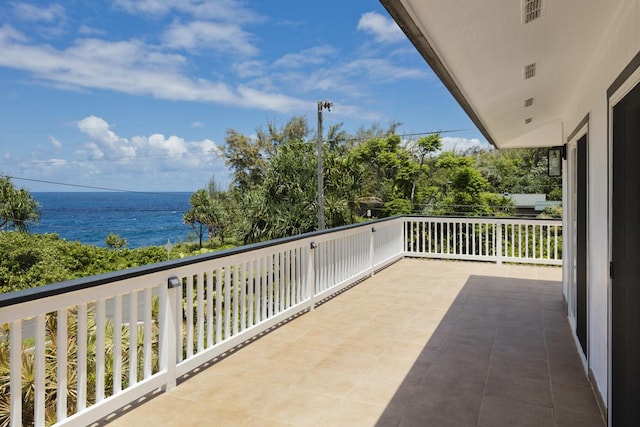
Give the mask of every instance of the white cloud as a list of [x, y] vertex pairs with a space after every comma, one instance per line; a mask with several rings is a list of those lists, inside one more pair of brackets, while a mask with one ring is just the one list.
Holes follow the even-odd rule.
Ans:
[[160, 133], [156, 133], [149, 136], [134, 136], [129, 139], [118, 135], [112, 130], [112, 126], [102, 118], [94, 116], [88, 116], [77, 123], [77, 128], [91, 139], [86, 145], [88, 150], [78, 154], [89, 153], [89, 160], [106, 160], [165, 164], [170, 161], [193, 166], [206, 165], [212, 159], [219, 158], [222, 152], [214, 142], [208, 139], [200, 141], [187, 141], [183, 138], [174, 135], [167, 137]]
[[250, 34], [241, 29], [241, 27], [235, 24], [200, 21], [193, 21], [186, 24], [175, 22], [168, 28], [163, 37], [165, 45], [169, 48], [191, 50], [200, 49], [214, 50], [226, 52], [234, 52], [246, 55], [254, 55], [258, 52], [257, 48], [249, 42]]
[[107, 33], [104, 30], [93, 28], [86, 25], [81, 25], [78, 29], [78, 33], [82, 35], [88, 36], [99, 35], [103, 35]]
[[485, 141], [482, 141], [476, 138], [472, 138], [448, 137], [442, 137], [442, 151], [463, 151], [474, 148], [479, 148], [486, 149], [491, 147], [490, 144]]
[[185, 71], [186, 59], [183, 55], [165, 53], [138, 40], [112, 42], [99, 39], [79, 39], [70, 47], [59, 50], [47, 45], [34, 45], [26, 43], [24, 36], [9, 26], [0, 28], [0, 66], [28, 71], [39, 80], [59, 87], [110, 90], [133, 95], [143, 95], [168, 100], [211, 102], [225, 105], [256, 108], [284, 113], [298, 112], [301, 105], [307, 105], [308, 101], [276, 93], [245, 89], [242, 85], [234, 88], [223, 82], [188, 77]]
[[290, 53], [283, 56], [274, 62], [274, 67], [295, 68], [299, 68], [308, 65], [318, 65], [326, 62], [328, 56], [332, 56], [338, 53], [336, 49], [328, 45], [323, 45], [310, 48], [297, 53]]
[[243, 6], [243, 3], [235, 0], [116, 0], [115, 4], [122, 9], [131, 14], [138, 14], [155, 17], [161, 17], [173, 12], [181, 13], [196, 17], [199, 19], [214, 19], [240, 23], [249, 22], [263, 22], [265, 18], [260, 16]]
[[110, 130], [110, 126], [104, 119], [94, 116], [89, 116], [78, 122], [77, 126], [79, 130], [91, 137], [92, 141], [87, 144], [92, 159], [129, 159], [136, 157], [136, 150], [126, 139], [118, 137], [114, 132]]
[[49, 138], [50, 141], [52, 145], [55, 149], [59, 149], [63, 147], [63, 145], [59, 140], [54, 137], [50, 135]]
[[[229, 174], [224, 161], [222, 150], [213, 140], [207, 139], [193, 141], [174, 135], [166, 136], [160, 133], [145, 135], [123, 136], [116, 133], [113, 126], [101, 117], [88, 116], [77, 122], [77, 127], [88, 140], [83, 147], [74, 152], [71, 159], [54, 158], [31, 160], [30, 165], [37, 164], [38, 177], [67, 183], [72, 175], [74, 183], [93, 186], [111, 187], [142, 190], [175, 191], [185, 190], [185, 185], [194, 187], [204, 185], [214, 173], [220, 182], [227, 183]], [[18, 170], [28, 168], [27, 164], [15, 166]]]
[[47, 7], [40, 7], [30, 4], [21, 2], [12, 4], [14, 14], [18, 19], [29, 22], [43, 22], [52, 23], [65, 18], [65, 10], [60, 4], [52, 4]]
[[389, 43], [398, 42], [404, 39], [405, 37], [401, 30], [393, 20], [373, 11], [362, 14], [356, 29], [364, 31], [374, 36], [375, 41], [383, 43]]
[[202, 122], [198, 121], [194, 121], [193, 123], [192, 121], [191, 127], [196, 128], [200, 128], [204, 126], [204, 124]]
[[264, 61], [254, 60], [240, 61], [232, 66], [236, 74], [240, 78], [252, 78], [261, 76], [265, 74], [266, 65]]
[[398, 66], [386, 59], [382, 58], [362, 58], [351, 61], [344, 67], [343, 72], [355, 75], [360, 75], [367, 74], [372, 78], [376, 80], [381, 80], [390, 81], [406, 79], [426, 78], [428, 75], [425, 69], [409, 68]]

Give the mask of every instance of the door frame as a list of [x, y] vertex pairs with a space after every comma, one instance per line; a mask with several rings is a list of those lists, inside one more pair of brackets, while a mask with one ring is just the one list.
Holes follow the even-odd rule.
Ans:
[[589, 140], [589, 123], [590, 115], [587, 114], [568, 137], [566, 149], [567, 172], [565, 176], [566, 182], [566, 225], [570, 238], [566, 245], [568, 258], [566, 277], [567, 281], [566, 295], [567, 299], [567, 316], [572, 329], [577, 348], [582, 351], [582, 345], [577, 335], [577, 275], [574, 266], [574, 259], [577, 263], [578, 250], [577, 245], [577, 216], [575, 212], [578, 202], [576, 193], [574, 197], [574, 189], [577, 190], [578, 156], [577, 157], [578, 143], [582, 138], [586, 138], [587, 162], [587, 167], [586, 179], [587, 183], [586, 200], [587, 211], [585, 216], [586, 226], [586, 236], [587, 256], [585, 262], [587, 286], [586, 293], [587, 300], [585, 316], [586, 320], [587, 348], [585, 352], [579, 351], [578, 353], [582, 361], [585, 374], [589, 374], [589, 351], [590, 347], [589, 330], [589, 276], [588, 272], [589, 222], [589, 158], [588, 154]]
[[[607, 91], [608, 110], [607, 111], [607, 125], [608, 137], [607, 146], [608, 184], [607, 182], [608, 193], [607, 197], [608, 201], [607, 219], [608, 227], [608, 258], [610, 263], [612, 262], [613, 226], [612, 219], [613, 221], [613, 108], [640, 84], [640, 51], [614, 81]], [[607, 318], [608, 322], [607, 333], [608, 364], [607, 399], [607, 411], [608, 425], [612, 425], [612, 409], [615, 410], [612, 400], [612, 365], [613, 361], [612, 342], [611, 338], [612, 336], [613, 309], [612, 304], [612, 285], [613, 281], [611, 275], [609, 275], [607, 289], [607, 307], [608, 313]]]

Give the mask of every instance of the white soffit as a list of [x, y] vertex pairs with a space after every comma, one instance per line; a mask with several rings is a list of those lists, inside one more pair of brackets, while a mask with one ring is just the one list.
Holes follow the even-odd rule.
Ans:
[[533, 128], [528, 133], [522, 133], [512, 140], [504, 141], [500, 146], [500, 148], [527, 148], [563, 145], [563, 128], [561, 120], [555, 120], [540, 126]]
[[[498, 147], [558, 145], [562, 143], [562, 134], [538, 131], [551, 123], [560, 123], [571, 97], [575, 92], [583, 69], [590, 61], [591, 55], [609, 24], [621, 0], [540, 0], [536, 18], [525, 24], [523, 9], [527, 0], [380, 0], [390, 12], [435, 71], [432, 58], [419, 43], [419, 38], [424, 38], [452, 80], [447, 86], [454, 85], [458, 89], [457, 99], [476, 115], [472, 118], [490, 140]], [[531, 135], [554, 137], [553, 141], [537, 141], [532, 144]], [[536, 74], [527, 80], [525, 67], [534, 64]], [[533, 97], [533, 104], [525, 102]]]

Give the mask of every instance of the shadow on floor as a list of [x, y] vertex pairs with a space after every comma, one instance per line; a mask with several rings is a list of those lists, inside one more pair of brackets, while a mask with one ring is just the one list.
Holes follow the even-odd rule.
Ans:
[[483, 276], [470, 277], [434, 333], [377, 423], [378, 426], [513, 426], [520, 425], [543, 426], [604, 426], [604, 421], [589, 381], [586, 376], [567, 320], [560, 282]]

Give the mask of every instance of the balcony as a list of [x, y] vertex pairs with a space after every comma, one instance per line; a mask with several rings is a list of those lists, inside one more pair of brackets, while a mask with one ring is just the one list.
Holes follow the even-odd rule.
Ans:
[[[564, 313], [559, 268], [525, 264], [559, 264], [561, 260], [561, 224], [551, 221], [407, 217], [329, 231], [48, 287], [35, 292], [3, 295], [0, 324], [8, 324], [11, 353], [11, 390], [32, 387], [18, 373], [26, 360], [35, 366], [33, 419], [35, 424], [86, 425], [94, 422], [127, 425], [217, 424], [222, 425], [505, 425], [527, 422], [533, 425], [603, 425], [602, 417], [584, 372]], [[23, 399], [10, 395], [11, 426], [24, 422]], [[48, 372], [44, 356], [57, 358], [54, 372]], [[416, 258], [444, 258], [491, 262], [466, 262]], [[138, 319], [138, 328], [130, 327], [132, 319]], [[51, 394], [51, 382], [59, 392]], [[79, 338], [69, 339], [75, 329]]]

